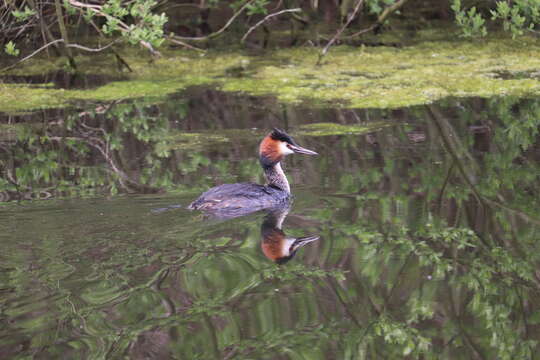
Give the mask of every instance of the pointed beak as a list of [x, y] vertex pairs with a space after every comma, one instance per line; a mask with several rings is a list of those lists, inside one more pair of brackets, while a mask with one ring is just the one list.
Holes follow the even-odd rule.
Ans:
[[319, 239], [321, 237], [317, 235], [314, 236], [304, 237], [297, 238], [295, 242], [293, 243], [292, 248], [291, 250], [294, 251], [310, 243]]
[[318, 153], [314, 151], [301, 147], [297, 145], [289, 145], [289, 148], [295, 152], [295, 153], [299, 153], [309, 155], [318, 155]]

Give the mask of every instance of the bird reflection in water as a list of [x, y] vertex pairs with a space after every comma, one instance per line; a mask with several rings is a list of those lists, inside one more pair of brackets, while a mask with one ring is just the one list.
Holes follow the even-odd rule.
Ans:
[[261, 247], [264, 254], [267, 258], [278, 264], [284, 264], [292, 259], [300, 248], [310, 243], [319, 239], [318, 235], [296, 238], [287, 236], [282, 229], [282, 225], [284, 220], [288, 214], [290, 209], [289, 207], [283, 207], [283, 208], [268, 210], [261, 227], [261, 234], [262, 238]]

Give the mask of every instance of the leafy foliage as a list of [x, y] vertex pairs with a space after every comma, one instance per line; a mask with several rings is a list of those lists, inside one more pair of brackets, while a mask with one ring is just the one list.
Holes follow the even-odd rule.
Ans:
[[9, 55], [14, 56], [18, 56], [20, 52], [20, 50], [16, 48], [15, 44], [11, 41], [9, 41], [5, 46], [5, 52]]
[[120, 0], [109, 0], [102, 5], [100, 10], [98, 11], [90, 7], [86, 8], [77, 6], [72, 3], [67, 2], [67, 6], [71, 11], [76, 12], [80, 11], [88, 21], [92, 20], [92, 15], [104, 15], [106, 21], [102, 28], [104, 34], [110, 35], [121, 34], [132, 46], [141, 42], [146, 42], [154, 46], [158, 47], [164, 42], [164, 34], [163, 27], [168, 20], [167, 16], [163, 13], [159, 14], [154, 14], [153, 9], [158, 5], [157, 1], [138, 0], [127, 2]]
[[36, 11], [31, 9], [27, 6], [25, 6], [23, 10], [14, 10], [12, 11], [12, 15], [18, 20], [20, 21], [24, 21], [30, 18], [31, 17], [36, 15]]
[[492, 18], [494, 20], [502, 20], [504, 30], [510, 32], [514, 38], [519, 35], [523, 35], [525, 30], [533, 30], [540, 20], [540, 3], [537, 1], [517, 0], [512, 2], [504, 1], [496, 1], [496, 10], [491, 10]]
[[456, 20], [457, 25], [461, 28], [462, 36], [467, 37], [487, 36], [487, 30], [485, 26], [485, 20], [481, 14], [477, 12], [476, 7], [472, 7], [467, 11], [463, 10], [461, 4], [461, 0], [454, 0], [451, 7], [455, 14]]
[[[50, 45], [55, 40], [50, 29], [67, 30], [74, 34], [81, 19], [87, 23], [89, 31], [96, 30], [93, 36], [97, 38], [108, 37], [119, 43], [123, 40], [130, 45], [141, 45], [156, 55], [159, 47], [166, 41], [193, 49], [207, 39], [199, 49], [220, 44], [230, 44], [230, 41], [209, 42], [218, 37], [228, 37], [234, 40], [254, 30], [254, 26], [269, 15], [281, 15], [281, 23], [289, 22], [291, 26], [290, 38], [296, 43], [299, 37], [312, 43], [320, 43], [318, 32], [312, 31], [322, 19], [334, 28], [351, 16], [357, 1], [327, 2], [324, 6], [318, 1], [305, 2], [297, 0], [287, 1], [266, 0], [204, 1], [197, 10], [181, 11], [174, 10], [177, 6], [172, 1], [142, 0], [100, 0], [89, 3], [83, 1], [67, 0], [50, 2], [38, 0], [31, 2], [5, 2], [0, 7], [0, 14], [4, 20], [0, 25], [1, 42], [5, 44], [23, 42], [27, 44], [38, 43], [38, 39]], [[464, 37], [469, 38], [487, 36], [488, 25], [502, 23], [502, 28], [514, 37], [535, 31], [540, 17], [540, 6], [537, 1], [526, 0], [486, 2], [477, 2], [469, 0], [447, 0], [455, 16], [455, 22]], [[393, 0], [366, 0], [358, 16], [361, 24], [372, 23], [359, 32], [352, 24], [350, 29], [359, 35], [378, 28], [398, 13], [406, 22], [410, 19], [416, 19], [420, 11], [413, 2]], [[283, 26], [280, 22], [264, 21], [265, 43], [272, 32], [277, 33]], [[298, 34], [298, 21], [304, 25], [303, 35]], [[66, 15], [61, 22], [56, 18], [58, 11]], [[62, 30], [62, 38], [68, 34]], [[60, 39], [67, 45], [68, 39]], [[16, 51], [10, 51], [10, 55], [15, 55]], [[373, 25], [374, 14], [377, 19]], [[83, 46], [75, 46], [80, 50]], [[60, 8], [56, 10], [57, 3]]]
[[369, 0], [367, 1], [366, 2], [366, 6], [368, 9], [370, 13], [378, 15], [381, 14], [386, 7], [392, 5], [397, 1], [393, 0]]
[[[503, 1], [496, 1], [494, 5], [484, 10], [490, 14], [493, 21], [501, 21], [503, 26], [504, 31], [510, 32], [513, 38], [524, 34], [525, 30], [533, 31], [538, 24], [540, 19], [540, 3], [536, 1], [523, 0], [511, 1], [501, 0]], [[456, 22], [460, 28], [464, 37], [487, 36], [487, 30], [485, 25], [486, 21], [484, 16], [473, 6], [466, 10], [462, 7], [461, 0], [454, 0], [451, 7], [455, 14]]]

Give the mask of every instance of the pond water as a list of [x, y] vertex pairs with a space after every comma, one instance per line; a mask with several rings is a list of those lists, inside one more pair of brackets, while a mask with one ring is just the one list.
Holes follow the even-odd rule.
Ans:
[[[188, 359], [370, 359], [378, 358], [489, 359], [534, 358], [540, 338], [539, 272], [540, 188], [540, 98], [451, 99], [430, 105], [391, 110], [320, 108], [282, 104], [270, 97], [252, 97], [195, 87], [162, 101], [142, 100], [111, 103], [85, 103], [71, 108], [0, 117], [0, 248], [0, 358], [71, 359], [75, 358]], [[244, 181], [264, 182], [256, 157], [258, 143], [273, 125], [288, 130], [301, 145], [319, 152], [319, 157], [292, 155], [284, 163], [295, 197], [291, 208], [272, 215], [262, 212], [227, 220], [212, 219], [184, 208], [203, 191], [217, 184]], [[274, 236], [312, 239], [284, 264], [275, 264], [268, 250]]]

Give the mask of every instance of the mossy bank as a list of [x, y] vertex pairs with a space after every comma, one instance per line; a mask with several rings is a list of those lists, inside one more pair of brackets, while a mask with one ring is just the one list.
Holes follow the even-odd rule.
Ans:
[[[127, 50], [124, 55], [134, 71], [126, 75], [127, 80], [111, 82], [103, 86], [87, 90], [73, 90], [17, 84], [0, 83], [0, 111], [10, 113], [42, 108], [66, 106], [77, 101], [106, 101], [142, 97], [163, 97], [193, 85], [213, 85], [226, 91], [244, 92], [255, 95], [274, 95], [283, 102], [295, 103], [305, 101], [314, 104], [361, 108], [388, 108], [429, 103], [448, 96], [459, 97], [477, 96], [484, 97], [511, 95], [516, 96], [534, 96], [540, 94], [540, 48], [538, 39], [525, 37], [516, 40], [492, 37], [482, 41], [454, 40], [425, 41], [409, 46], [400, 47], [386, 46], [366, 47], [339, 46], [331, 49], [321, 65], [316, 65], [320, 48], [302, 47], [268, 51], [255, 57], [242, 51], [228, 52], [209, 51], [205, 54], [184, 50], [163, 50], [161, 59], [153, 60], [135, 50]], [[105, 54], [78, 59], [81, 73], [118, 75], [113, 56]], [[42, 74], [60, 68], [63, 62], [37, 57], [23, 64], [9, 74], [16, 75]]]

